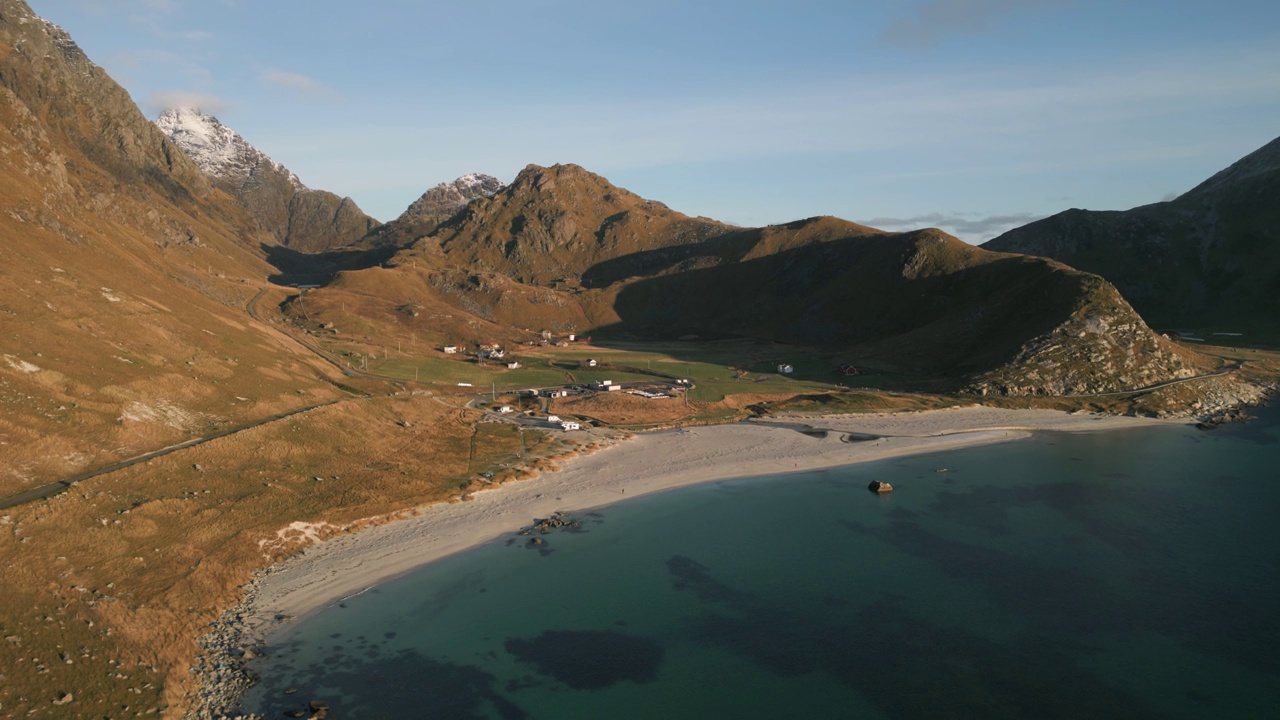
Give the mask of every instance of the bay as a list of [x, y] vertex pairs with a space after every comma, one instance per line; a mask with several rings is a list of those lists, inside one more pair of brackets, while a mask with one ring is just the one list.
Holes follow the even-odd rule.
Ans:
[[[544, 536], [541, 546], [514, 534], [381, 584], [273, 636], [266, 656], [252, 664], [262, 681], [245, 697], [245, 708], [274, 718], [317, 697], [329, 703], [333, 718], [565, 718], [838, 717], [883, 718], [1273, 717], [1280, 704], [1280, 623], [1275, 609], [1280, 591], [1280, 412], [1270, 407], [1256, 422], [1206, 432], [1178, 427], [1073, 434], [1039, 433], [1030, 440], [808, 473], [718, 482], [634, 500], [575, 516], [583, 527]], [[896, 486], [888, 496], [867, 492], [873, 478]]]

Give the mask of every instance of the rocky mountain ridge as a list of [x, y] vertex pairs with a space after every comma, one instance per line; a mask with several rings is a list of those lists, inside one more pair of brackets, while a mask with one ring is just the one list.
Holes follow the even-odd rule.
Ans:
[[732, 227], [706, 218], [691, 218], [655, 201], [644, 199], [573, 163], [548, 167], [529, 165], [509, 185], [491, 197], [476, 199], [427, 236], [400, 243], [417, 254], [435, 257], [446, 265], [500, 273], [522, 282], [543, 286], [561, 280], [575, 280], [597, 263], [628, 254], [697, 242], [725, 232]]
[[211, 115], [206, 114], [198, 108], [184, 107], [164, 110], [155, 120], [155, 124], [197, 164], [203, 172], [219, 180], [242, 181], [265, 167], [286, 177], [294, 188], [299, 191], [308, 189], [296, 175], [246, 141], [243, 137]]
[[216, 118], [195, 108], [174, 108], [164, 111], [154, 123], [210, 177], [214, 185], [226, 191], [241, 202], [260, 228], [286, 247], [303, 252], [321, 252], [353, 244], [380, 224], [361, 210], [352, 199], [306, 187], [294, 173], [262, 152]]
[[495, 177], [480, 173], [471, 173], [448, 182], [442, 182], [427, 190], [398, 217], [373, 231], [360, 243], [366, 247], [403, 247], [435, 230], [473, 200], [490, 197], [506, 188], [506, 184]]
[[1109, 279], [1149, 321], [1168, 327], [1220, 327], [1268, 335], [1280, 334], [1280, 137], [1238, 161], [1176, 199], [1121, 211], [1093, 211], [1072, 209], [1010, 231], [982, 245], [987, 249], [1045, 256]]
[[[411, 241], [381, 268], [342, 273], [332, 286], [314, 293], [309, 307], [356, 307], [338, 300], [344, 293], [368, 294], [380, 288], [410, 298], [424, 316], [462, 318], [515, 338], [511, 328], [545, 327], [666, 339], [743, 337], [822, 347], [876, 366], [953, 379], [955, 383], [997, 394], [1093, 393], [1122, 389], [1195, 374], [1200, 359], [1153, 333], [1107, 282], [1053, 262], [976, 249], [937, 230], [892, 234], [827, 216], [764, 228], [738, 228], [703, 218], [692, 218], [635, 195], [574, 164], [549, 167], [529, 166], [501, 193], [473, 201], [432, 233]], [[371, 320], [335, 319], [339, 325]]]

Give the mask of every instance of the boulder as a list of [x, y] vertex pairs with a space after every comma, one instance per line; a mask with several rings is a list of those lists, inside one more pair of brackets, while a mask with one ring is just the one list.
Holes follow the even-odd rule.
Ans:
[[892, 492], [893, 486], [886, 482], [874, 480], [869, 483], [868, 487], [869, 491], [876, 493], [885, 493]]

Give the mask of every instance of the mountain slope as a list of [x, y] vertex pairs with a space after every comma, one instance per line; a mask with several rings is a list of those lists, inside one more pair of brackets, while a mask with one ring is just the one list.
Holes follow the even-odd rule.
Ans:
[[260, 228], [271, 234], [281, 245], [304, 252], [319, 252], [351, 244], [378, 225], [377, 221], [363, 213], [351, 198], [342, 198], [330, 192], [308, 189], [292, 172], [263, 153], [217, 119], [194, 108], [168, 109], [155, 120], [155, 124], [208, 174], [214, 184], [240, 200]]
[[[399, 252], [385, 267], [345, 273], [307, 302], [342, 327], [357, 327], [378, 315], [398, 328], [453, 340], [482, 337], [512, 341], [523, 338], [519, 328], [572, 329], [657, 338], [746, 337], [822, 347], [885, 368], [949, 379], [952, 387], [968, 385], [978, 392], [1017, 394], [1089, 393], [1142, 386], [1195, 373], [1199, 359], [1154, 334], [1106, 281], [1053, 262], [980, 250], [935, 230], [893, 235], [828, 216], [760, 229], [742, 229], [683, 215], [621, 189], [576, 166], [530, 167], [493, 199], [475, 201], [434, 232]], [[361, 299], [379, 294], [418, 309], [419, 316], [376, 311]], [[445, 333], [436, 319], [445, 317], [453, 324]], [[365, 317], [342, 317], [341, 306]]]
[[[0, 356], [0, 496], [220, 427], [298, 404], [297, 390], [332, 398], [333, 390], [319, 379], [311, 360], [282, 344], [278, 332], [249, 321], [243, 309], [269, 268], [258, 254], [259, 237], [239, 205], [212, 186], [197, 166], [142, 115], [125, 92], [85, 56], [64, 32], [39, 18], [17, 0], [0, 0], [0, 173], [0, 316], [5, 318], [5, 341]], [[264, 375], [257, 366], [275, 367], [274, 376]]]
[[1208, 325], [1274, 332], [1280, 329], [1280, 137], [1176, 199], [1123, 211], [1102, 212], [1073, 209], [1010, 231], [984, 244], [986, 249], [1046, 256], [1109, 279], [1150, 322], [1171, 326]]
[[449, 266], [496, 272], [526, 283], [546, 285], [558, 279], [577, 278], [594, 264], [631, 253], [697, 242], [728, 231], [729, 226], [703, 218], [691, 218], [618, 187], [576, 165], [557, 165], [547, 168], [532, 165], [522, 170], [511, 184], [494, 196], [475, 200], [428, 236], [417, 240], [408, 256], [420, 255]]

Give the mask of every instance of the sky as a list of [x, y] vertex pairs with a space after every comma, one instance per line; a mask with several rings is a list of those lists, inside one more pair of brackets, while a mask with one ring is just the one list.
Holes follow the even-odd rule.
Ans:
[[683, 212], [752, 227], [829, 214], [891, 230], [938, 227], [972, 243], [1067, 208], [1122, 209], [1175, 197], [1280, 134], [1280, 4], [1272, 0], [497, 0], [484, 2], [289, 0], [28, 0], [37, 13], [62, 27], [155, 118], [165, 107], [199, 105], [299, 175], [308, 186], [349, 196], [378, 220], [392, 220], [431, 185], [477, 171], [509, 181], [527, 164], [577, 163], [632, 191]]

